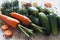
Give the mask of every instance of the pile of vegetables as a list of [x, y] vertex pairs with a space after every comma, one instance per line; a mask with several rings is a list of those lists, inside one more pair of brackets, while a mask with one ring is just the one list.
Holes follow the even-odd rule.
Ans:
[[[53, 8], [52, 10], [52, 6], [50, 2], [49, 4], [48, 2], [44, 4], [45, 6], [46, 7], [40, 6], [34, 6], [36, 7], [31, 6], [27, 8], [21, 8], [23, 7], [19, 8], [18, 1], [16, 0], [15, 1], [11, 3], [9, 2], [3, 3], [2, 6], [1, 10], [2, 14], [0, 14], [0, 21], [1, 19], [4, 23], [2, 26], [2, 30], [4, 31], [5, 37], [12, 37], [13, 33], [13, 31], [9, 29], [10, 27], [15, 29], [19, 28], [26, 36], [31, 37], [29, 36], [34, 34], [34, 32], [38, 32], [48, 35], [50, 35], [51, 32], [53, 35], [58, 35], [58, 33], [59, 29], [58, 29], [60, 25], [60, 16], [59, 16], [55, 14]], [[13, 5], [12, 6], [12, 4], [13, 4]], [[27, 4], [27, 6], [28, 6], [28, 5]], [[13, 8], [13, 9], [12, 10], [12, 8]]]

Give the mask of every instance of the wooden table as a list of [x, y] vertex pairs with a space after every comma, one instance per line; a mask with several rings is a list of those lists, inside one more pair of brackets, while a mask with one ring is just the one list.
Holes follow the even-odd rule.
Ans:
[[7, 39], [4, 37], [3, 36], [3, 32], [0, 27], [0, 40], [60, 40], [60, 32], [59, 35], [55, 36], [52, 35], [52, 34], [49, 36], [43, 35], [45, 34], [38, 33], [34, 34], [34, 36], [29, 37], [29, 38], [24, 35], [24, 33], [23, 33], [19, 30], [16, 29], [12, 31], [14, 31], [14, 34], [12, 38]]

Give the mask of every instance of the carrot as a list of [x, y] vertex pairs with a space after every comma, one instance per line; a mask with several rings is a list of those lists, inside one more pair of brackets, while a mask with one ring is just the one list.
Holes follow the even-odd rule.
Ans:
[[[14, 28], [14, 29], [18, 27], [22, 32], [24, 32], [25, 35], [29, 37], [28, 35], [34, 33], [32, 32], [34, 30], [30, 31], [31, 29], [28, 30], [28, 28], [26, 28], [26, 27], [23, 29], [24, 26], [20, 25], [20, 22], [17, 20], [13, 18], [6, 16], [6, 15], [0, 14], [0, 19], [13, 28]], [[26, 31], [27, 29], [28, 31]], [[23, 31], [22, 30], [23, 30]], [[28, 33], [29, 32], [29, 33]]]
[[10, 28], [9, 27], [7, 24], [3, 24], [5, 25], [2, 25], [2, 30], [4, 31]]
[[43, 4], [46, 5], [44, 6], [51, 8], [52, 6], [52, 4], [48, 2], [47, 2]]
[[16, 18], [20, 21], [25, 25], [27, 26], [28, 24], [29, 26], [32, 21], [28, 18], [27, 17], [22, 15], [15, 12], [13, 12], [9, 14], [11, 15], [11, 16]]
[[11, 30], [7, 30], [4, 32], [4, 36], [9, 38], [13, 36], [13, 31]]
[[32, 22], [29, 18], [23, 15], [19, 14], [15, 12], [13, 12], [9, 14], [11, 15], [11, 16], [17, 19], [22, 22], [22, 24], [26, 25], [27, 26], [34, 26], [32, 28], [40, 32], [43, 32], [42, 28], [40, 26], [36, 25], [33, 23]]
[[13, 28], [16, 28], [17, 26], [20, 22], [17, 20], [4, 15], [0, 14], [0, 19], [7, 23], [7, 24]]

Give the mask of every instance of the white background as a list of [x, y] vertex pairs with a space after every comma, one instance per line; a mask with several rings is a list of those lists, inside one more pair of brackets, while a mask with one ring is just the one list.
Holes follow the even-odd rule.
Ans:
[[[60, 5], [60, 0], [19, 0], [19, 7], [22, 1], [23, 2], [30, 2], [31, 3], [36, 2], [40, 5], [42, 5], [46, 2], [48, 2], [52, 3], [53, 7], [57, 7], [57, 9], [58, 13], [56, 14], [60, 14], [60, 9], [59, 11], [60, 7], [59, 9]], [[1, 5], [4, 1], [14, 1], [12, 0], [0, 0], [0, 7]]]

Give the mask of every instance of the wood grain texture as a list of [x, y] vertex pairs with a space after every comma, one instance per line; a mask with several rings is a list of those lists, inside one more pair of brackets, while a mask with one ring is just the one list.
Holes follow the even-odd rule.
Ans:
[[3, 33], [1, 29], [0, 30], [0, 40], [60, 40], [60, 32], [59, 35], [55, 36], [52, 35], [52, 34], [49, 36], [43, 35], [45, 34], [37, 33], [33, 35], [35, 36], [32, 36], [29, 38], [24, 35], [24, 33], [19, 30], [15, 29], [16, 30], [10, 29], [14, 31], [14, 34], [12, 38], [6, 39], [7, 38], [3, 37]]

